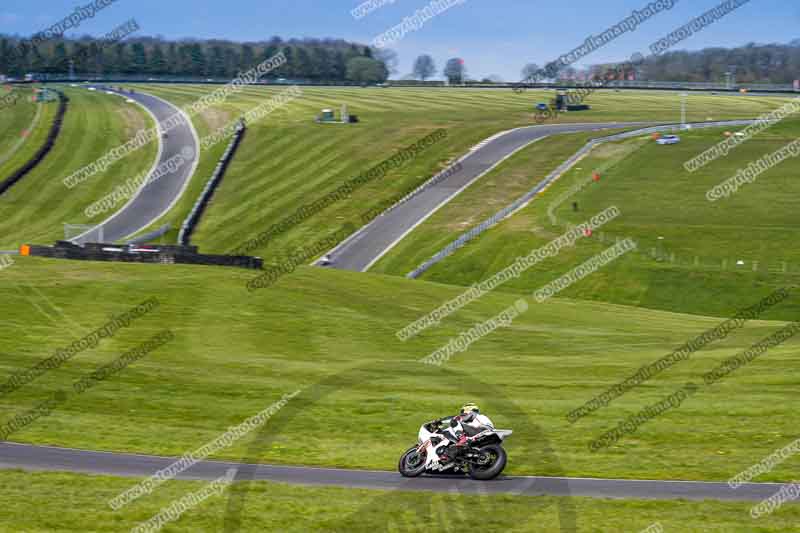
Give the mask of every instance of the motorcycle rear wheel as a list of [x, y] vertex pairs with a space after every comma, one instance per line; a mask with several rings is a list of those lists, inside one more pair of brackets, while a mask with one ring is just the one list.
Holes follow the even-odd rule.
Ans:
[[477, 480], [490, 480], [495, 478], [500, 475], [506, 466], [507, 458], [506, 450], [499, 444], [493, 444], [482, 447], [479, 451], [483, 454], [488, 454], [491, 460], [485, 465], [479, 465], [471, 462], [468, 466], [468, 473], [471, 478]]
[[398, 464], [398, 471], [405, 477], [418, 477], [424, 472], [427, 458], [424, 452], [422, 454], [417, 451], [417, 446], [414, 446], [405, 452], [401, 457]]

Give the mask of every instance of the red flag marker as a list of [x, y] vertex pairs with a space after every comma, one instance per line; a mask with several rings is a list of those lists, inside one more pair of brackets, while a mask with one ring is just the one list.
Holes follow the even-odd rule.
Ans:
[[595, 182], [598, 182], [600, 179], [600, 174], [596, 172], [594, 172], [592, 177]]
[[586, 228], [584, 231], [584, 235], [587, 237], [591, 237], [593, 233], [591, 229], [590, 228]]

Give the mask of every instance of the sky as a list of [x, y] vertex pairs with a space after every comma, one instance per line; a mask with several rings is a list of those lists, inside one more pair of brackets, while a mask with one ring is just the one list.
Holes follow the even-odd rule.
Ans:
[[[584, 43], [588, 36], [597, 35], [649, 4], [651, 0], [576, 0], [554, 1], [518, 0], [452, 0], [455, 5], [425, 22], [419, 29], [411, 30], [390, 46], [400, 57], [397, 78], [410, 73], [415, 57], [424, 53], [432, 55], [440, 71], [449, 57], [463, 58], [469, 76], [478, 79], [495, 74], [506, 81], [518, 81], [522, 67], [529, 62], [544, 65]], [[243, 41], [265, 40], [275, 35], [285, 38], [330, 37], [368, 44], [381, 34], [430, 4], [433, 0], [372, 0], [386, 3], [358, 20], [350, 12], [364, 0], [118, 0], [83, 23], [74, 34], [100, 36], [133, 17], [142, 29], [137, 34], [168, 38], [215, 38]], [[796, 0], [752, 0], [674, 48], [696, 50], [711, 46], [733, 47], [750, 43], [785, 43], [800, 37], [800, 3]], [[610, 43], [583, 58], [575, 66], [626, 60], [635, 52], [647, 53], [649, 45], [719, 4], [723, 0], [659, 0], [676, 3], [671, 9], [660, 12]], [[0, 32], [28, 36], [61, 20], [92, 0], [3, 0], [0, 4]]]

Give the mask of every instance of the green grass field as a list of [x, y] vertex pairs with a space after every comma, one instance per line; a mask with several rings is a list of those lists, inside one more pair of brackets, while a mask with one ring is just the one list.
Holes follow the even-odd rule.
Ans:
[[[11, 94], [15, 94], [17, 99], [15, 104], [0, 109], [0, 179], [5, 179], [29, 160], [44, 143], [57, 110], [57, 103], [43, 105], [32, 102], [33, 91], [31, 87], [16, 87]], [[2, 96], [9, 94], [3, 89]]]
[[[309, 390], [295, 400], [271, 446], [253, 460], [360, 468], [393, 469], [399, 452], [412, 442], [423, 419], [448, 414], [467, 398], [482, 402], [497, 424], [517, 430], [509, 444], [511, 473], [676, 479], [724, 480], [796, 437], [791, 403], [785, 401], [796, 387], [797, 342], [792, 340], [670, 413], [651, 422], [607, 451], [591, 454], [586, 445], [629, 414], [664, 397], [733, 354], [778, 329], [781, 323], [756, 321], [572, 426], [564, 415], [642, 366], [659, 358], [722, 320], [563, 299], [533, 306], [510, 327], [481, 340], [440, 368], [416, 363], [459, 333], [513, 303], [513, 295], [492, 294], [410, 341], [400, 342], [394, 332], [459, 292], [459, 288], [390, 277], [305, 268], [268, 290], [247, 294], [243, 284], [253, 273], [232, 269], [62, 262], [24, 258], [0, 273], [0, 293], [14, 315], [1, 326], [2, 377], [31, 366], [123, 310], [153, 295], [162, 301], [161, 307], [97, 348], [84, 353], [0, 401], [6, 420], [38, 404], [59, 387], [63, 388], [165, 327], [173, 330], [176, 340], [84, 395], [74, 396], [52, 415], [11, 436], [15, 441], [95, 449], [178, 455], [200, 445], [296, 389]], [[768, 479], [789, 479], [795, 460], [775, 469]], [[558, 452], [560, 467], [539, 453], [547, 441]], [[236, 446], [222, 456], [242, 459], [243, 448]], [[311, 400], [320, 389], [331, 393], [315, 403]], [[509, 409], [517, 409], [528, 418], [517, 420]], [[370, 433], [380, 433], [379, 439], [362, 439]]]
[[[63, 88], [71, 100], [59, 137], [52, 151], [38, 166], [0, 198], [0, 249], [11, 249], [26, 243], [48, 244], [64, 238], [63, 223], [82, 224], [98, 223], [112, 215], [113, 211], [90, 220], [83, 212], [93, 202], [98, 200], [129, 179], [149, 170], [153, 166], [158, 147], [154, 144], [144, 147], [133, 156], [125, 158], [72, 189], [67, 189], [61, 180], [133, 137], [138, 130], [152, 126], [153, 120], [141, 107], [126, 103], [120, 97], [76, 88]], [[46, 104], [46, 115], [55, 113], [57, 103]], [[14, 132], [8, 131], [3, 138], [11, 137]], [[121, 208], [125, 202], [121, 202], [115, 209]]]
[[[705, 315], [732, 315], [750, 299], [752, 289], [796, 284], [800, 281], [800, 255], [793, 245], [792, 220], [800, 205], [798, 201], [800, 160], [790, 159], [741, 188], [735, 196], [712, 203], [706, 201], [705, 191], [735, 175], [737, 170], [793, 141], [800, 133], [800, 121], [790, 118], [691, 175], [682, 164], [724, 138], [720, 129], [682, 133], [683, 142], [673, 146], [658, 146], [648, 137], [602, 145], [575, 166], [530, 205], [429, 270], [422, 278], [438, 282], [467, 286], [488, 277], [565, 232], [569, 225], [584, 222], [613, 204], [623, 213], [591, 237], [543, 262], [501, 289], [525, 294], [539, 288], [611, 245], [616, 238], [632, 237], [639, 245], [639, 253], [628, 255], [566, 290], [565, 296]], [[374, 271], [404, 276], [462, 233], [512, 201], [506, 190], [523, 177], [533, 175], [535, 183], [545, 175], [538, 166], [546, 146], [543, 140], [520, 152], [426, 221], [375, 266]], [[600, 181], [567, 198], [562, 195], [589, 178], [595, 169], [603, 169]], [[797, 315], [797, 303], [790, 303], [779, 316], [788, 320]], [[577, 137], [571, 146], [558, 139], [564, 152], [575, 153], [579, 144]], [[551, 205], [555, 205], [555, 226], [547, 214]], [[578, 202], [578, 212], [573, 212], [572, 202]], [[474, 208], [479, 202], [489, 207]]]
[[[482, 527], [492, 531], [559, 531], [560, 526], [576, 525], [579, 531], [638, 532], [658, 522], [665, 531], [700, 532], [792, 532], [800, 518], [800, 506], [785, 506], [772, 515], [755, 520], [749, 517], [749, 502], [610, 500], [579, 498], [533, 498], [509, 496], [457, 496], [441, 494], [371, 491], [349, 489], [293, 486], [274, 483], [259, 482], [248, 484], [243, 506], [234, 515], [241, 532], [270, 530], [286, 532], [326, 531], [340, 532], [450, 530], [472, 528], [478, 520]], [[204, 488], [205, 482], [171, 482], [158, 488], [153, 494], [113, 513], [106, 502], [134, 484], [136, 480], [98, 476], [24, 472], [0, 472], [4, 489], [0, 497], [4, 512], [4, 523], [0, 523], [0, 531], [115, 531], [128, 530], [149, 519], [187, 494]], [[243, 486], [234, 485], [221, 495], [213, 497], [185, 513], [176, 521], [166, 527], [165, 531], [221, 531], [225, 525], [228, 499], [241, 497]], [[37, 504], [54, 499], [68, 503], [63, 506]]]
[[[229, 268], [76, 262], [21, 257], [0, 272], [0, 296], [7, 318], [0, 322], [0, 384], [149, 297], [158, 297], [160, 308], [13, 393], [0, 395], [0, 426], [166, 328], [176, 339], [83, 394], [70, 394], [63, 406], [8, 437], [15, 442], [178, 456], [201, 446], [295, 390], [302, 392], [268, 422], [256, 446], [247, 437], [214, 457], [268, 463], [392, 470], [424, 421], [452, 413], [465, 401], [476, 401], [498, 426], [512, 427], [507, 474], [724, 481], [798, 438], [792, 400], [798, 385], [799, 340], [792, 339], [598, 453], [589, 452], [588, 443], [630, 415], [658, 401], [799, 316], [798, 288], [779, 306], [573, 425], [565, 414], [778, 288], [798, 286], [800, 266], [789, 231], [794, 213], [792, 159], [718, 205], [707, 204], [704, 190], [730, 177], [735, 168], [796, 138], [800, 124], [789, 120], [690, 177], [680, 165], [721, 138], [720, 131], [691, 132], [674, 148], [635, 140], [600, 147], [528, 207], [414, 281], [401, 277], [437, 248], [519, 196], [586, 141], [588, 133], [542, 139], [497, 168], [424, 223], [367, 275], [303, 266], [268, 289], [250, 293], [244, 287], [256, 272]], [[411, 163], [305, 221], [253, 254], [270, 259], [292, 250], [424, 180], [479, 141], [502, 129], [529, 124], [532, 105], [550, 95], [487, 90], [315, 89], [251, 129], [192, 242], [208, 252], [228, 252], [338, 185], [440, 127], [449, 135]], [[243, 529], [367, 531], [401, 518], [407, 529], [427, 527], [447, 509], [488, 507], [490, 527], [524, 531], [555, 530], [557, 505], [574, 505], [580, 531], [640, 531], [658, 521], [666, 531], [793, 531], [799, 511], [795, 505], [754, 523], [746, 503], [525, 498], [462, 498], [255, 483], [243, 515]], [[136, 170], [151, 167], [155, 145], [70, 192], [60, 180], [149, 124], [147, 115], [116, 97], [67, 88], [72, 101], [61, 142], [40, 167], [0, 199], [0, 248], [60, 238], [62, 222], [81, 222], [82, 210]], [[202, 483], [172, 482], [118, 514], [104, 503], [134, 481], [109, 477], [0, 471], [1, 531], [128, 530]], [[395, 332], [536, 247], [613, 203], [624, 213], [605, 229], [404, 343]], [[591, 96], [592, 112], [563, 117], [575, 121], [676, 120], [680, 110], [673, 94], [604, 92]], [[640, 240], [641, 253], [631, 253], [542, 305], [533, 303], [529, 293], [610, 245], [616, 237]], [[510, 325], [480, 340], [439, 368], [417, 362], [463, 331], [501, 312], [524, 294], [531, 308]], [[689, 120], [749, 118], [782, 104], [783, 98], [691, 96]], [[278, 89], [248, 88], [225, 104], [194, 119], [201, 137], [276, 93]], [[185, 197], [160, 222], [180, 223], [210, 174], [225, 143], [203, 156]], [[209, 501], [165, 530], [219, 530], [226, 499]], [[553, 226], [546, 213], [550, 201], [602, 165], [603, 179], [577, 195], [578, 214], [565, 202]], [[213, 86], [135, 86], [182, 106], [211, 91]], [[322, 109], [343, 103], [363, 121], [353, 126], [316, 125], [311, 118]], [[792, 481], [800, 460], [794, 456], [755, 481]], [[746, 258], [746, 269], [722, 268], [723, 259]], [[751, 269], [753, 259], [771, 269]]]
[[[404, 167], [354, 192], [349, 201], [332, 205], [252, 253], [269, 259], [283, 255], [320, 235], [330, 233], [348, 219], [360, 223], [360, 214], [423, 182], [475, 144], [496, 132], [533, 123], [533, 105], [552, 96], [542, 91], [518, 95], [509, 90], [452, 90], [303, 88], [303, 96], [252, 126], [192, 240], [206, 251], [229, 252], [291, 214], [294, 210], [323, 196], [348, 179], [373, 167], [399, 150], [439, 128], [446, 128], [449, 135]], [[679, 121], [679, 107], [670, 94], [601, 92], [591, 96], [593, 111], [561, 116], [558, 121], [586, 122], [651, 120], [669, 122]], [[784, 98], [691, 96], [690, 120], [750, 118], [784, 103]], [[248, 88], [196, 117], [194, 122], [201, 136], [237, 117], [280, 92], [282, 88]], [[219, 152], [203, 153], [198, 172], [182, 202], [154, 226], [168, 222], [177, 227], [182, 222], [217, 161]], [[179, 105], [187, 105], [216, 89], [220, 86], [146, 86], [132, 86], [159, 96]], [[344, 104], [362, 120], [357, 126], [316, 125], [312, 119], [325, 107], [337, 109]]]

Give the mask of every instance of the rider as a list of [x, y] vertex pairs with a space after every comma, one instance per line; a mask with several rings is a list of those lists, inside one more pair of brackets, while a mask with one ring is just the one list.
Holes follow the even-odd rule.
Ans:
[[447, 417], [439, 420], [439, 422], [445, 422], [449, 421], [449, 427], [442, 429], [439, 433], [447, 439], [448, 443], [445, 450], [445, 455], [448, 450], [464, 446], [467, 442], [467, 438], [475, 435], [486, 429], [494, 429], [493, 423], [487, 416], [480, 414], [480, 409], [475, 403], [467, 403], [460, 409], [460, 414], [453, 417]]

